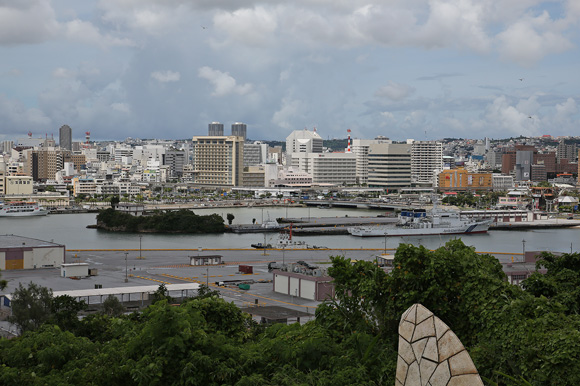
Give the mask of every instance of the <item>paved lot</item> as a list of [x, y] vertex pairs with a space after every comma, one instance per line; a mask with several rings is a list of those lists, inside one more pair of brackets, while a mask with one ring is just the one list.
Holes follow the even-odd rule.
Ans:
[[[54, 291], [82, 289], [93, 289], [97, 283], [104, 288], [165, 284], [175, 284], [191, 282], [208, 283], [212, 288], [220, 291], [225, 300], [232, 301], [240, 307], [273, 305], [281, 306], [313, 314], [319, 302], [273, 293], [272, 273], [268, 272], [267, 265], [271, 261], [291, 263], [301, 260], [317, 264], [323, 267], [328, 266], [330, 255], [342, 255], [357, 259], [371, 259], [379, 252], [375, 250], [255, 250], [181, 250], [177, 251], [157, 250], [142, 250], [143, 259], [139, 259], [139, 250], [128, 250], [125, 265], [125, 251], [67, 251], [66, 263], [79, 262], [88, 262], [90, 268], [98, 269], [98, 275], [77, 280], [60, 277], [60, 269], [47, 269], [3, 271], [2, 278], [8, 280], [8, 287], [3, 293], [11, 293], [21, 283], [25, 284], [32, 282], [50, 288]], [[222, 255], [222, 266], [191, 266], [189, 256]], [[254, 274], [241, 274], [238, 269], [240, 264], [252, 265]], [[250, 290], [240, 290], [237, 285], [241, 281], [250, 283]], [[233, 283], [222, 287], [215, 286], [215, 282]], [[124, 283], [127, 275], [128, 282]], [[309, 318], [302, 318], [303, 322]]]

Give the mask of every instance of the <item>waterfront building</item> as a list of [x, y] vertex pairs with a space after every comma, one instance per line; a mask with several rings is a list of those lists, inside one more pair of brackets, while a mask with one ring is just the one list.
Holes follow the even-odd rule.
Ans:
[[356, 162], [356, 183], [360, 185], [367, 184], [368, 182], [368, 158], [369, 148], [371, 144], [392, 143], [392, 141], [387, 138], [383, 137], [378, 137], [372, 140], [364, 139], [352, 139], [352, 153], [355, 154]]
[[25, 237], [14, 235], [0, 235], [0, 270], [29, 269], [56, 267], [65, 262], [65, 253], [66, 249], [64, 245], [46, 241]]
[[31, 176], [15, 175], [11, 176], [6, 176], [3, 178], [4, 186], [4, 193], [7, 197], [11, 196], [28, 195], [33, 195], [33, 179]]
[[492, 190], [493, 187], [492, 182], [492, 173], [485, 173], [471, 172], [463, 168], [457, 168], [459, 169], [445, 170], [438, 175], [439, 185], [439, 190], [444, 192], [455, 191], [470, 191], [472, 192], [482, 190]]
[[414, 141], [411, 146], [411, 181], [414, 186], [432, 187], [437, 185], [437, 176], [439, 172], [443, 170], [443, 150], [442, 143], [433, 141]]
[[301, 171], [312, 175], [312, 185], [328, 184], [337, 186], [352, 185], [356, 184], [356, 156], [352, 153], [292, 153], [291, 166], [293, 170]]
[[398, 189], [411, 186], [411, 144], [370, 144], [369, 149], [368, 158], [369, 162], [368, 171], [368, 186], [371, 188]]
[[243, 187], [266, 187], [265, 178], [265, 167], [262, 165], [255, 165], [253, 166], [248, 166], [244, 167], [243, 176]]
[[203, 186], [230, 187], [243, 185], [243, 157], [244, 143], [243, 138], [235, 136], [197, 136], [192, 138], [193, 169], [193, 183]]

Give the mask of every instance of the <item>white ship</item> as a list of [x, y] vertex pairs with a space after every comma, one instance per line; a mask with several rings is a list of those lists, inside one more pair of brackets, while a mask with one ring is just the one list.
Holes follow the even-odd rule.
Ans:
[[433, 208], [429, 213], [425, 209], [403, 210], [399, 216], [399, 220], [395, 227], [381, 226], [360, 226], [348, 228], [348, 232], [352, 235], [361, 237], [376, 236], [411, 236], [434, 235], [443, 235], [483, 233], [487, 232], [492, 221], [491, 219], [481, 220], [477, 221], [466, 218], [462, 218], [459, 212], [455, 211], [448, 211], [438, 210], [436, 200]]
[[36, 216], [42, 216], [48, 214], [48, 210], [42, 208], [37, 202], [17, 201], [13, 201], [11, 202], [0, 203], [0, 217], [13, 217]]

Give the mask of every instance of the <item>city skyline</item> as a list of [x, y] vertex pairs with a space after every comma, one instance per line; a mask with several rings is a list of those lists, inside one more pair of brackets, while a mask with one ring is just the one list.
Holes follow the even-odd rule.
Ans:
[[215, 120], [226, 124], [244, 122], [250, 139], [282, 140], [290, 131], [316, 127], [323, 138], [344, 138], [349, 128], [354, 138], [372, 138], [381, 134], [392, 139], [491, 138], [550, 135], [577, 135], [580, 121], [577, 71], [580, 7], [576, 1], [461, 1], [424, 0], [390, 2], [388, 6], [379, 1], [356, 2], [302, 1], [296, 3], [248, 1], [193, 2], [182, 0], [168, 2], [135, 0], [65, 1], [32, 0], [22, 3], [0, 6], [0, 127], [0, 140], [23, 138], [30, 130], [35, 137], [57, 135], [61, 125], [71, 126], [74, 141], [83, 141], [86, 130], [94, 140], [137, 138], [187, 138], [207, 132], [207, 125]]

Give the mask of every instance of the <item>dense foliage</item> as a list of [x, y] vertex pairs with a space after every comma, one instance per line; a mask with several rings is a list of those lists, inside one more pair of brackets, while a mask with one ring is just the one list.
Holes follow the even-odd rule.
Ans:
[[[170, 305], [163, 287], [159, 288], [155, 303], [140, 314], [118, 316], [95, 314], [70, 324], [70, 317], [57, 318], [58, 310], [53, 308], [52, 316], [42, 327], [11, 340], [0, 340], [0, 384], [167, 385], [393, 385], [397, 358], [398, 326], [401, 313], [414, 303], [422, 303], [452, 328], [470, 352], [481, 374], [493, 384], [571, 385], [580, 384], [580, 321], [579, 315], [580, 254], [543, 255], [537, 266], [547, 270], [546, 275], [534, 274], [521, 288], [507, 283], [500, 264], [491, 255], [480, 255], [457, 239], [434, 251], [402, 243], [397, 250], [393, 272], [388, 274], [372, 263], [361, 261], [354, 263], [344, 257], [333, 257], [330, 272], [335, 279], [336, 298], [318, 307], [315, 321], [304, 324], [259, 326], [235, 306], [220, 299], [217, 292], [204, 288], [198, 296], [179, 306]], [[59, 309], [67, 310], [67, 316], [75, 308], [64, 298]], [[63, 319], [68, 323], [54, 323]]]
[[224, 232], [225, 228], [223, 219], [219, 214], [203, 215], [197, 215], [191, 211], [187, 210], [172, 211], [166, 212], [157, 212], [151, 215], [143, 216], [133, 216], [127, 213], [108, 208], [100, 211], [97, 217], [97, 227], [102, 229], [111, 230], [133, 232], [186, 233], [219, 233]]

